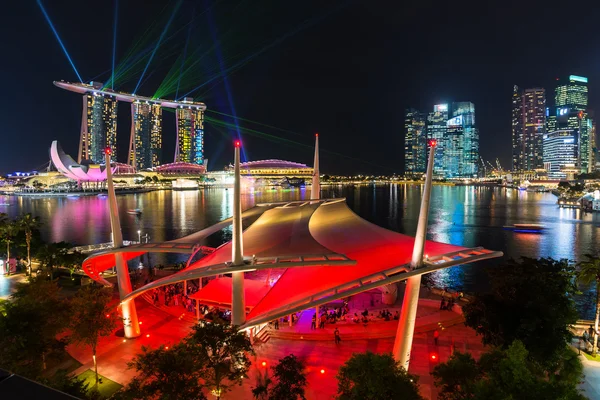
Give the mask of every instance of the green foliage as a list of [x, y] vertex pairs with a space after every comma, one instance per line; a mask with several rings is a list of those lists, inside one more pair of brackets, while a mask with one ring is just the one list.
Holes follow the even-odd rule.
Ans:
[[341, 367], [337, 376], [338, 382], [338, 400], [376, 400], [390, 399], [417, 400], [421, 399], [417, 382], [419, 377], [410, 374], [394, 360], [392, 354], [376, 354], [368, 352], [365, 353], [356, 353]]
[[[97, 347], [100, 337], [108, 336], [117, 328], [117, 323], [120, 319], [115, 307], [111, 307], [112, 295], [112, 289], [89, 285], [79, 290], [71, 300], [70, 328], [71, 330], [70, 341], [77, 344], [89, 346], [95, 359]], [[96, 387], [98, 384], [98, 376], [96, 363], [94, 363], [94, 370], [96, 377]]]
[[557, 369], [561, 353], [566, 343], [573, 337], [567, 326], [576, 322], [578, 316], [572, 297], [576, 290], [574, 282], [574, 268], [565, 260], [558, 261], [547, 258], [536, 259], [524, 258], [519, 263], [512, 260], [488, 271], [491, 284], [491, 292], [476, 295], [473, 301], [463, 307], [466, 325], [476, 330], [481, 336], [484, 344], [506, 347], [516, 340], [522, 341], [533, 359], [550, 369]]
[[[579, 270], [577, 274], [577, 281], [586, 285], [595, 284], [596, 294], [595, 326], [598, 327], [600, 320], [600, 257], [596, 257], [591, 255], [586, 255], [587, 261], [583, 262], [579, 264]], [[598, 339], [597, 335], [594, 335], [594, 340], [593, 345], [592, 356], [597, 355]]]
[[276, 365], [272, 367], [273, 375], [276, 382], [272, 388], [273, 381], [269, 376], [266, 370], [264, 375], [259, 372], [257, 386], [252, 389], [253, 396], [257, 399], [280, 400], [288, 400], [305, 399], [305, 388], [307, 384], [305, 369], [305, 364], [294, 355], [291, 354], [279, 360]]
[[82, 379], [70, 377], [68, 373], [64, 370], [59, 370], [50, 378], [40, 379], [40, 383], [60, 391], [82, 399], [88, 399], [89, 385]]
[[[441, 388], [439, 399], [444, 400], [462, 400], [466, 399], [483, 400], [526, 399], [537, 400], [553, 399], [560, 400], [577, 400], [585, 398], [578, 393], [575, 381], [549, 379], [538, 363], [532, 361], [523, 343], [517, 340], [505, 349], [496, 348], [487, 353], [483, 354], [478, 363], [469, 354], [455, 353], [448, 362], [436, 366], [432, 374], [435, 380], [435, 385]], [[577, 379], [581, 378], [581, 362], [576, 369], [579, 373]], [[565, 351], [573, 352], [565, 347]]]
[[4, 309], [0, 316], [0, 366], [13, 372], [27, 377], [34, 378], [40, 375], [45, 368], [45, 358], [50, 352], [64, 349], [65, 341], [57, 339], [58, 335], [66, 329], [68, 318], [68, 306], [60, 295], [60, 290], [56, 283], [39, 279], [33, 279], [28, 283], [19, 284], [16, 291], [11, 297], [11, 301], [3, 304]]
[[247, 353], [253, 353], [250, 341], [246, 335], [230, 325], [217, 323], [206, 323], [193, 326], [193, 332], [176, 345], [168, 349], [163, 346], [154, 350], [146, 348], [129, 364], [129, 368], [135, 368], [139, 375], [130, 385], [117, 395], [117, 399], [206, 399], [202, 390], [206, 389], [210, 392], [214, 390], [222, 394], [228, 391], [232, 384], [240, 384], [250, 365]]
[[73, 255], [69, 254], [69, 251], [72, 246], [68, 243], [63, 241], [61, 242], [44, 244], [37, 252], [37, 256], [42, 268], [46, 270], [51, 279], [53, 280], [54, 268], [71, 264]]

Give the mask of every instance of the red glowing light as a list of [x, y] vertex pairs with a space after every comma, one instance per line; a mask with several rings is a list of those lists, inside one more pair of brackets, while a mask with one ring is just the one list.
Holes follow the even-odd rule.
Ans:
[[268, 364], [264, 361], [262, 363], [263, 368], [264, 367]]
[[170, 348], [167, 346], [164, 348], [167, 350]]
[[436, 353], [432, 353], [430, 354], [430, 358], [432, 361], [436, 361], [438, 358], [438, 357]]
[[241, 147], [241, 142], [239, 140], [235, 140], [234, 143], [235, 148], [237, 148]]
[[319, 137], [319, 134], [317, 133], [316, 132], [315, 137]]
[[146, 336], [147, 338], [150, 337], [150, 334], [147, 334]]
[[143, 324], [142, 323], [142, 321], [139, 321], [139, 325]]
[[432, 147], [436, 147], [437, 145], [437, 140], [433, 139], [431, 140], [429, 140], [429, 146]]
[[108, 314], [106, 314], [106, 318], [109, 318], [111, 316]]
[[320, 371], [321, 374], [324, 374], [325, 372], [324, 368], [323, 370], [322, 368]]
[[106, 155], [111, 155], [112, 153], [112, 149], [110, 147], [106, 147], [104, 151]]

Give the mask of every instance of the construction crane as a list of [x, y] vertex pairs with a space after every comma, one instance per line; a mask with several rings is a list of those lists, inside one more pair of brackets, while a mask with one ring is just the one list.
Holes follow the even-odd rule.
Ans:
[[499, 158], [496, 158], [496, 163], [498, 170], [498, 171], [502, 171], [503, 170], [500, 163]]

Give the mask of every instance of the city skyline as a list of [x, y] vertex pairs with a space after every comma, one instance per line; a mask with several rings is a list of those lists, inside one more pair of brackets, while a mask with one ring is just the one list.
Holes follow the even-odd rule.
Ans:
[[[553, 29], [534, 4], [485, 7], [472, 3], [463, 13], [453, 14], [451, 4], [428, 9], [425, 5], [381, 5], [372, 8], [363, 2], [354, 2], [337, 9], [324, 8], [322, 4], [304, 3], [295, 16], [284, 6], [273, 8], [274, 34], [258, 15], [249, 23], [232, 26], [225, 13], [226, 3], [213, 9], [216, 29], [212, 34], [203, 15], [193, 22], [188, 46], [185, 45], [190, 21], [205, 9], [184, 3], [175, 15], [159, 47], [157, 43], [173, 9], [152, 3], [140, 8], [134, 4], [121, 3], [114, 62], [117, 73], [139, 61], [136, 72], [117, 74], [111, 80], [113, 7], [97, 8], [66, 3], [46, 5], [47, 12], [85, 83], [96, 77], [116, 89], [152, 96], [155, 91], [177, 93], [179, 71], [183, 71], [178, 97], [205, 83], [205, 87], [188, 95], [205, 102], [210, 110], [244, 118], [300, 134], [296, 135], [262, 126], [248, 125], [252, 129], [293, 142], [273, 142], [270, 137], [242, 133], [248, 160], [271, 158], [277, 150], [282, 158], [310, 164], [310, 156], [297, 151], [298, 143], [310, 145], [313, 133], [321, 132], [324, 155], [322, 170], [331, 173], [400, 173], [403, 168], [403, 111], [407, 106], [426, 111], [433, 105], [468, 99], [477, 106], [481, 156], [488, 161], [499, 157], [504, 168], [511, 168], [511, 94], [514, 83], [525, 88], [542, 87], [549, 91], [554, 79], [572, 74], [589, 77], [591, 109], [597, 102], [600, 81], [595, 66], [598, 61], [594, 51], [580, 52], [563, 37], [553, 38], [553, 46], [562, 49], [561, 57], [549, 64], [540, 60], [523, 61], [526, 51], [510, 44], [529, 32], [548, 38]], [[23, 138], [31, 136], [26, 159], [9, 153], [0, 159], [0, 171], [31, 170], [46, 162], [48, 142], [53, 138], [62, 142], [67, 153], [78, 154], [77, 144], [71, 139], [80, 129], [80, 100], [54, 89], [49, 82], [59, 79], [74, 81], [77, 77], [37, 4], [9, 4], [14, 18], [2, 28], [6, 37], [17, 37], [6, 44], [8, 52], [22, 53], [24, 63], [4, 66], [8, 91], [17, 96], [5, 106], [1, 128], [7, 137], [5, 146], [12, 148], [26, 145]], [[205, 120], [205, 154], [214, 168], [221, 168], [232, 160], [222, 151], [236, 131], [234, 119], [224, 116], [233, 128], [215, 127], [212, 121]], [[39, 111], [39, 121], [45, 121], [43, 129], [25, 117], [18, 106], [28, 99], [21, 88], [26, 81], [46, 101]], [[117, 157], [126, 162], [129, 148], [130, 112], [119, 109]], [[175, 153], [176, 139], [175, 114], [163, 113], [165, 159]], [[591, 28], [595, 15], [593, 10], [582, 17], [585, 21], [574, 27], [573, 35], [591, 40], [597, 35]], [[438, 41], [442, 37], [461, 36], [472, 53], [468, 59]], [[76, 15], [92, 11], [103, 23], [90, 30]], [[223, 41], [221, 65], [215, 49], [210, 54], [194, 53], [199, 48], [213, 48], [214, 37]], [[425, 32], [415, 29], [418, 20], [427, 14], [433, 28]], [[361, 57], [354, 57], [356, 46], [369, 42], [369, 51]], [[398, 48], [411, 48], [415, 62], [407, 63]], [[229, 39], [226, 29], [234, 29], [241, 39], [237, 48]], [[560, 12], [557, 6], [545, 5], [542, 14], [548, 16]], [[235, 66], [236, 72], [207, 83], [212, 77]], [[188, 60], [202, 60], [194, 66], [180, 62], [185, 53]], [[143, 78], [139, 81], [154, 49], [158, 48]], [[23, 27], [32, 25], [27, 35], [16, 35]], [[518, 25], [518, 29], [508, 29], [508, 19]], [[187, 71], [199, 71], [197, 76], [187, 77]], [[150, 26], [152, 35], [140, 37]], [[54, 60], [38, 68], [42, 59]], [[301, 23], [306, 19], [312, 23], [305, 29]], [[327, 154], [328, 150], [342, 155]]]

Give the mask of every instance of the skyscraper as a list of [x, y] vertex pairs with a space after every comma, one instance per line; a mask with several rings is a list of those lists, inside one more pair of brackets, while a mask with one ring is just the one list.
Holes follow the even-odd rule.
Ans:
[[423, 174], [426, 169], [426, 145], [427, 141], [426, 120], [426, 115], [412, 108], [406, 109], [404, 126], [405, 134], [405, 174], [410, 175]]
[[[593, 143], [593, 124], [587, 108], [588, 102], [588, 78], [574, 75], [570, 75], [568, 78], [558, 83], [555, 91], [555, 107], [548, 108], [546, 122], [546, 132], [550, 133], [558, 131], [570, 131], [574, 137], [576, 145], [576, 151], [577, 157], [575, 165], [580, 173], [587, 173], [593, 171], [594, 166]], [[544, 165], [547, 165], [547, 160], [544, 158]]]
[[162, 108], [160, 104], [137, 100], [131, 103], [132, 117], [132, 125], [129, 155], [129, 163], [137, 169], [148, 169], [160, 165], [162, 144], [161, 126], [162, 124]]
[[574, 75], [570, 75], [567, 79], [560, 81], [556, 88], [555, 95], [555, 103], [556, 107], [570, 107], [576, 110], [586, 110], [588, 106], [588, 78]]
[[548, 173], [548, 177], [552, 179], [560, 179], [571, 178], [577, 171], [576, 166], [578, 157], [577, 152], [577, 134], [572, 130], [567, 129], [563, 130], [557, 130], [543, 135], [543, 153], [544, 167]]
[[[177, 126], [177, 140], [175, 158], [175, 162], [183, 162], [199, 164], [205, 163], [204, 146], [204, 131], [203, 127], [204, 113], [204, 107], [192, 104], [186, 105], [181, 104], [176, 110]], [[192, 103], [193, 98], [185, 98], [183, 103], [187, 102]]]
[[[110, 147], [113, 153], [116, 154], [117, 112], [117, 98], [108, 94], [101, 94], [94, 92], [88, 92], [83, 94], [83, 109], [78, 158], [79, 163], [86, 160], [92, 163], [99, 164], [104, 162], [104, 151], [106, 147]], [[91, 82], [91, 86], [95, 88], [102, 87], [102, 83], [95, 82]]]
[[427, 139], [432, 139], [437, 141], [434, 159], [434, 175], [438, 177], [445, 177], [444, 154], [444, 140], [446, 136], [448, 115], [448, 104], [440, 104], [434, 105], [433, 112], [428, 113], [427, 122]]
[[444, 175], [448, 178], [472, 178], [477, 177], [478, 172], [479, 150], [479, 133], [475, 122], [475, 107], [473, 103], [469, 102], [456, 102], [452, 104], [452, 117], [447, 122], [447, 131], [443, 144], [444, 148], [443, 153], [443, 160], [446, 170]]
[[542, 88], [537, 88], [521, 90], [514, 85], [512, 101], [512, 167], [513, 171], [531, 171], [543, 167], [542, 152], [542, 142], [543, 136], [546, 130], [546, 105], [545, 90]]

